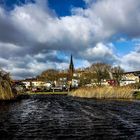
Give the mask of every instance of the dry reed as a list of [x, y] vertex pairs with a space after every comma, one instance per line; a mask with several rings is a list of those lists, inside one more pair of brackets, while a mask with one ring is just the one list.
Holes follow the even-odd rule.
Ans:
[[131, 99], [133, 98], [133, 94], [132, 89], [131, 87], [93, 87], [95, 88], [89, 87], [91, 88], [83, 87], [85, 88], [81, 88], [74, 91], [70, 94], [71, 96], [82, 97], [90, 98], [103, 99]]
[[13, 98], [14, 98], [14, 96], [12, 92], [11, 87], [8, 81], [4, 80], [3, 79], [0, 83], [0, 100], [9, 100]]

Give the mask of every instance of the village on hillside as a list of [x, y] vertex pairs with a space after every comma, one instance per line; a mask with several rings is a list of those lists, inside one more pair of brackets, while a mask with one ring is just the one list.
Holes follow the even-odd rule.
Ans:
[[68, 91], [72, 89], [76, 89], [80, 87], [85, 87], [104, 86], [123, 86], [136, 84], [140, 82], [140, 71], [136, 71], [126, 72], [118, 66], [119, 67], [113, 67], [107, 64], [103, 63], [98, 63], [94, 64], [90, 67], [83, 69], [74, 69], [73, 57], [71, 54], [69, 68], [70, 69], [61, 71], [62, 70], [49, 69], [43, 72], [35, 78], [26, 79], [20, 80], [15, 80], [13, 81], [17, 91], [22, 91], [24, 90], [33, 92], [58, 91]]

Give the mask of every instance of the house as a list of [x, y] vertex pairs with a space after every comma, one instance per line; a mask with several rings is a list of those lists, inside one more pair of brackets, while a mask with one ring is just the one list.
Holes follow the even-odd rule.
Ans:
[[139, 75], [140, 71], [134, 71], [132, 72], [127, 72], [122, 75], [122, 80], [120, 82], [121, 87], [122, 86], [131, 84], [138, 83], [140, 82], [140, 77], [139, 79], [140, 75], [140, 73]]
[[72, 88], [77, 88], [79, 85], [79, 80], [75, 79], [72, 79], [72, 80], [71, 84]]
[[137, 82], [134, 80], [121, 80], [120, 82], [120, 86], [123, 86], [131, 84], [135, 84]]
[[30, 85], [31, 87], [31, 82], [29, 81], [23, 81], [21, 82], [25, 85], [26, 89], [29, 89]]
[[43, 88], [50, 89], [52, 85], [50, 82], [47, 82], [35, 79], [27, 79], [20, 81], [25, 85], [26, 89], [39, 88]]

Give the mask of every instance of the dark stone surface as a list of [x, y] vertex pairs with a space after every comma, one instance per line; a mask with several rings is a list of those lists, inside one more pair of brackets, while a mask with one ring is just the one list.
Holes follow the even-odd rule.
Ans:
[[4, 103], [4, 102], [0, 103], [0, 139], [18, 139], [16, 140], [23, 139], [37, 139], [35, 140], [45, 139], [49, 140], [50, 139], [54, 140], [58, 139], [63, 140], [61, 139], [70, 140], [105, 140], [103, 139], [112, 140], [136, 140], [140, 139], [140, 101], [123, 101], [101, 100], [85, 99], [75, 98], [64, 95], [32, 95], [26, 99], [26, 98], [19, 101], [11, 102]]

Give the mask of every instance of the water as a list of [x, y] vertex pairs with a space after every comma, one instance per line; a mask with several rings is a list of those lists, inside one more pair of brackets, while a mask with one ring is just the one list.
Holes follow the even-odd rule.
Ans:
[[86, 140], [105, 140], [103, 139], [112, 140], [136, 140], [140, 139], [140, 102], [136, 101], [119, 101], [103, 100], [83, 99], [70, 97], [63, 95], [32, 95], [27, 99], [23, 99], [19, 101], [8, 103], [0, 103], [0, 139], [33, 139], [39, 140], [42, 139], [53, 140], [60, 139], [79, 140], [79, 139]]

